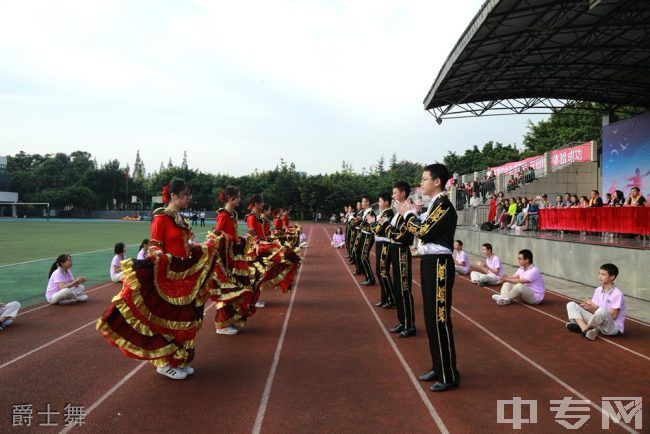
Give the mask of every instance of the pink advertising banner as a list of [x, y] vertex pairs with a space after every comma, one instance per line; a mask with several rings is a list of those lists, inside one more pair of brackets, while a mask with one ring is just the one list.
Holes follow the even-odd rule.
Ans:
[[563, 149], [551, 151], [551, 163], [552, 167], [556, 167], [575, 162], [587, 162], [591, 161], [591, 142], [586, 142], [580, 145]]
[[541, 170], [544, 166], [544, 160], [543, 156], [534, 156], [520, 161], [508, 163], [497, 167], [492, 167], [488, 170], [490, 170], [496, 175], [512, 171], [522, 166], [526, 171], [530, 165], [536, 170]]

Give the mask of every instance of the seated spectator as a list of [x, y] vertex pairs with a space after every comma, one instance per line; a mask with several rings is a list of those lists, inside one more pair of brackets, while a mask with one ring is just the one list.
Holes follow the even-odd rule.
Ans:
[[74, 278], [71, 269], [73, 262], [71, 256], [66, 254], [58, 255], [56, 260], [52, 265], [49, 274], [49, 279], [46, 291], [46, 300], [51, 304], [71, 304], [87, 300], [88, 296], [84, 294], [85, 288], [82, 284], [87, 280], [85, 277]]
[[612, 206], [613, 206], [613, 199], [611, 193], [606, 193], [605, 199], [603, 202], [603, 206], [607, 207]]
[[492, 251], [492, 245], [489, 243], [484, 243], [481, 248], [482, 252], [486, 257], [485, 263], [477, 262], [476, 266], [481, 272], [473, 271], [470, 274], [470, 280], [480, 286], [491, 285], [497, 284], [503, 274], [502, 266], [500, 260]]
[[115, 255], [112, 260], [109, 271], [111, 282], [118, 282], [122, 280], [122, 269], [121, 262], [125, 259], [126, 245], [122, 242], [115, 243], [114, 250]]
[[331, 243], [332, 247], [337, 248], [342, 248], [345, 244], [345, 235], [342, 230], [341, 227], [338, 227], [333, 235], [332, 241]]
[[531, 230], [536, 231], [538, 230], [539, 209], [539, 205], [531, 198], [527, 209], [527, 230]]
[[0, 303], [0, 331], [11, 325], [14, 321], [22, 305], [17, 301], [13, 301], [8, 303]]
[[578, 207], [584, 208], [589, 207], [589, 199], [588, 197], [583, 195], [584, 196], [580, 196], [579, 201]]
[[548, 199], [548, 198], [547, 194], [542, 194], [541, 196], [541, 200], [538, 204], [539, 209], [543, 209], [552, 208], [552, 205]]
[[590, 193], [590, 198], [588, 202], [588, 206], [591, 207], [601, 207], [603, 206], [603, 202], [597, 190], [592, 190]]
[[623, 192], [620, 190], [616, 190], [612, 199], [612, 202], [611, 206], [617, 207], [621, 207], [625, 205], [625, 200]]
[[616, 287], [615, 282], [619, 272], [618, 267], [608, 262], [600, 267], [598, 278], [602, 285], [595, 289], [594, 296], [582, 303], [570, 302], [566, 305], [569, 321], [565, 327], [570, 331], [581, 333], [585, 337], [590, 340], [595, 340], [599, 333], [608, 336], [623, 334], [624, 330], [626, 307], [624, 295], [620, 289]]
[[533, 255], [530, 250], [524, 249], [519, 252], [518, 259], [520, 266], [516, 273], [512, 276], [502, 276], [499, 283], [503, 283], [500, 294], [494, 294], [492, 297], [498, 305], [508, 305], [514, 300], [519, 300], [527, 304], [535, 305], [541, 303], [544, 297], [545, 291], [543, 277], [538, 267], [533, 264]]
[[454, 251], [452, 255], [454, 260], [455, 268], [455, 273], [463, 275], [468, 274], [470, 270], [470, 260], [469, 256], [463, 249], [463, 242], [460, 240], [456, 240], [454, 243]]
[[300, 248], [304, 248], [308, 247], [307, 238], [306, 234], [303, 232], [301, 232], [299, 239], [299, 246]]
[[[508, 222], [508, 218], [509, 216], [508, 211], [510, 203], [509, 199], [502, 199], [501, 208], [501, 212], [497, 211], [497, 219], [496, 224], [498, 224], [499, 228], [502, 229], [506, 227]], [[499, 205], [497, 205], [498, 209]]]
[[576, 194], [570, 196], [570, 200], [567, 207], [572, 208], [576, 207], [580, 207], [580, 200]]
[[527, 182], [531, 182], [535, 180], [535, 169], [531, 166], [529, 166], [527, 177]]
[[570, 207], [571, 201], [571, 197], [573, 196], [569, 193], [565, 193], [564, 195], [564, 199], [565, 207]]
[[626, 202], [625, 201], [625, 206], [645, 206], [646, 200], [640, 193], [640, 191], [638, 187], [632, 187], [630, 191], [630, 194]]
[[556, 198], [556, 202], [555, 207], [558, 208], [562, 208], [566, 206], [566, 204], [563, 199], [563, 196], [561, 195], [557, 195]]
[[149, 246], [150, 240], [145, 238], [141, 243], [138, 249], [138, 253], [136, 259], [139, 260], [144, 260], [146, 257]]
[[514, 225], [517, 212], [518, 205], [516, 199], [513, 198], [510, 202], [508, 209], [506, 223], [508, 225]]

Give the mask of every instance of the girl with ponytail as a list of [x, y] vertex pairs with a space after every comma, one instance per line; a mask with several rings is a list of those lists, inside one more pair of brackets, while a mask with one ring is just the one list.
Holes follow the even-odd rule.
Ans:
[[49, 304], [73, 304], [82, 301], [86, 301], [89, 297], [84, 293], [85, 287], [81, 284], [88, 280], [84, 277], [74, 278], [71, 270], [72, 264], [72, 259], [70, 255], [64, 254], [58, 256], [56, 260], [51, 267], [48, 275], [49, 279], [45, 295]]

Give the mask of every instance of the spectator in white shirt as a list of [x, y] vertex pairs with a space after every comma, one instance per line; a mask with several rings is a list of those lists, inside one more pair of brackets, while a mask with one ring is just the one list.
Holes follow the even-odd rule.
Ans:
[[13, 301], [8, 303], [0, 303], [0, 331], [14, 323], [14, 320], [18, 313], [22, 305], [17, 301]]
[[136, 259], [139, 260], [144, 260], [146, 257], [149, 246], [150, 240], [145, 238], [141, 243], [138, 249], [138, 253]]
[[476, 266], [481, 272], [473, 271], [470, 274], [470, 278], [472, 282], [477, 284], [480, 286], [491, 285], [495, 285], [499, 283], [501, 276], [503, 276], [503, 269], [500, 260], [492, 251], [492, 245], [489, 243], [484, 243], [481, 249], [486, 258], [485, 264], [478, 260]]
[[116, 282], [121, 281], [122, 277], [122, 269], [121, 262], [125, 259], [126, 245], [122, 242], [115, 243], [114, 250], [115, 255], [112, 260], [109, 271], [110, 275], [111, 281]]
[[472, 190], [471, 197], [469, 203], [469, 204], [471, 208], [473, 226], [478, 226], [477, 220], [478, 208], [480, 204], [481, 203], [476, 191]]
[[455, 268], [456, 273], [464, 275], [469, 273], [470, 267], [470, 260], [469, 256], [463, 249], [463, 242], [460, 240], [456, 240], [454, 243], [454, 250], [452, 255], [454, 260]]
[[589, 340], [595, 340], [599, 333], [604, 335], [611, 336], [623, 333], [626, 310], [625, 298], [621, 290], [617, 288], [614, 282], [618, 275], [619, 271], [616, 265], [608, 263], [600, 267], [598, 278], [601, 284], [595, 291], [593, 297], [580, 304], [573, 302], [567, 303], [567, 310], [569, 321], [566, 325], [568, 330], [580, 333]]
[[500, 294], [494, 294], [492, 297], [498, 305], [505, 305], [509, 304], [514, 300], [519, 300], [527, 304], [535, 305], [541, 303], [545, 294], [544, 280], [540, 270], [533, 263], [533, 255], [530, 250], [525, 249], [518, 252], [518, 260], [520, 267], [513, 276], [502, 276], [500, 282], [503, 283]]

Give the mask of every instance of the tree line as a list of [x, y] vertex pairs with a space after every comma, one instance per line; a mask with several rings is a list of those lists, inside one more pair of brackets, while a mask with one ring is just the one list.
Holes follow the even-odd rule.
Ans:
[[[7, 171], [10, 177], [13, 191], [18, 191], [21, 202], [49, 202], [52, 207], [77, 216], [88, 210], [149, 209], [152, 197], [160, 195], [163, 185], [176, 177], [184, 179], [193, 187], [192, 209], [217, 209], [216, 195], [227, 185], [237, 185], [243, 194], [243, 208], [249, 194], [262, 193], [265, 201], [273, 206], [292, 209], [296, 217], [309, 219], [314, 212], [328, 213], [339, 211], [346, 205], [355, 203], [364, 194], [376, 197], [382, 193], [389, 193], [394, 182], [402, 180], [418, 186], [423, 164], [400, 159], [394, 153], [388, 162], [382, 157], [368, 169], [356, 172], [350, 163], [343, 161], [339, 170], [333, 173], [310, 175], [297, 171], [293, 163], [281, 160], [274, 169], [237, 177], [226, 174], [212, 174], [189, 168], [186, 153], [180, 166], [173, 165], [171, 160], [156, 171], [147, 172], [138, 152], [131, 171], [130, 165], [115, 159], [99, 165], [89, 152], [76, 151], [69, 154], [61, 153], [41, 155], [22, 152], [7, 158]], [[452, 173], [466, 174], [545, 152], [572, 141], [601, 140], [601, 114], [590, 107], [579, 107], [564, 110], [536, 124], [530, 123], [523, 139], [523, 149], [519, 150], [515, 145], [490, 141], [481, 147], [473, 146], [461, 155], [451, 151], [442, 159]], [[616, 115], [623, 118], [639, 112], [632, 110]], [[131, 196], [138, 196], [139, 205], [131, 203]]]

